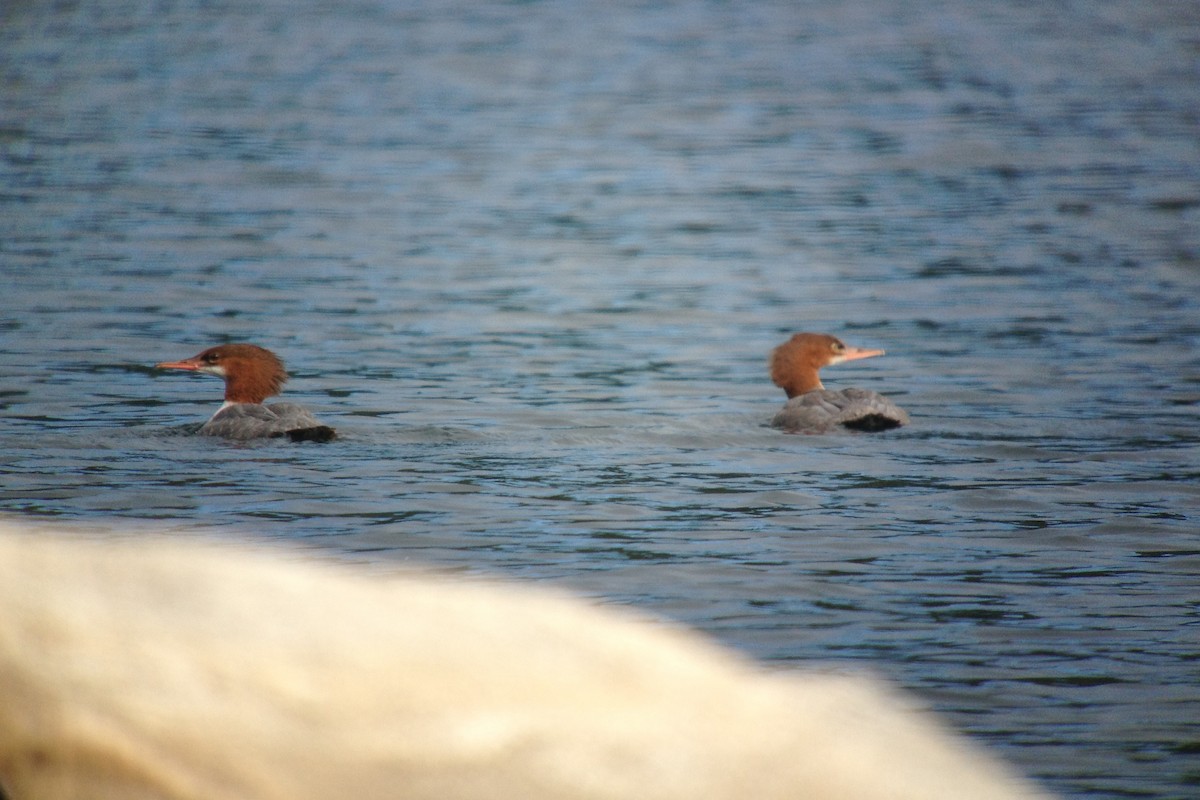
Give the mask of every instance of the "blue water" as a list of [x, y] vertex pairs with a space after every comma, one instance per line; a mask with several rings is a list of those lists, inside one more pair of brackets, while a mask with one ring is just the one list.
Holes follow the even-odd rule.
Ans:
[[[783, 667], [860, 669], [886, 677], [1050, 789], [1072, 798], [1194, 797], [1200, 790], [1200, 6], [1194, 3], [850, 2], [326, 2], [12, 3], [0, 6], [0, 505], [10, 517], [166, 533], [202, 526], [232, 537], [294, 538], [344, 557], [548, 583], [685, 622], [752, 656]], [[280, 352], [294, 374], [284, 397], [307, 405], [343, 436], [333, 445], [235, 444], [187, 435], [220, 404], [220, 382], [151, 368], [225, 340], [250, 340]], [[884, 435], [786, 436], [764, 426], [785, 398], [766, 378], [765, 355], [795, 330], [823, 330], [889, 355], [825, 371], [826, 385], [879, 389], [910, 411], [913, 425]]]

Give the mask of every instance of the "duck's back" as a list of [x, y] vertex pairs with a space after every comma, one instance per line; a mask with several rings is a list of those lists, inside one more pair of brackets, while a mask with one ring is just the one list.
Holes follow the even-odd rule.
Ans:
[[790, 399], [773, 419], [772, 426], [792, 432], [819, 433], [842, 427], [854, 430], [873, 431], [886, 430], [907, 424], [909, 419], [906, 413], [887, 398], [873, 391], [850, 388], [837, 391], [822, 389], [815, 390]]
[[267, 405], [251, 403], [235, 403], [222, 408], [198, 430], [201, 434], [242, 440], [283, 436], [294, 431], [323, 427], [309, 411], [300, 405], [289, 403], [276, 403]]

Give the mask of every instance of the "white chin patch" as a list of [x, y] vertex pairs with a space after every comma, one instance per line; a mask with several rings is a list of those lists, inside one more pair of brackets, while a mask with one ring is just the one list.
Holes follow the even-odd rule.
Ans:
[[220, 365], [207, 365], [199, 368], [197, 371], [207, 374], [213, 375], [224, 378], [226, 373], [224, 367]]

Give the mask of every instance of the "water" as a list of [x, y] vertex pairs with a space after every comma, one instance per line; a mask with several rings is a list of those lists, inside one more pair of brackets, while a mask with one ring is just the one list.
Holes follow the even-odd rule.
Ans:
[[[543, 582], [685, 622], [756, 658], [782, 666], [858, 668], [889, 678], [1051, 789], [1071, 797], [1190, 797], [1200, 790], [1200, 300], [1200, 8], [1193, 3], [850, 2], [664, 3], [510, 2], [12, 3], [0, 11], [0, 270], [6, 295], [0, 322], [0, 510], [18, 517], [169, 532], [204, 526], [230, 536], [302, 540], [338, 556]], [[233, 444], [186, 435], [218, 405], [220, 382], [150, 368], [224, 340], [251, 340], [281, 352], [294, 374], [284, 397], [307, 404], [343, 435], [335, 445]], [[825, 371], [826, 384], [884, 390], [912, 414], [912, 426], [885, 435], [786, 436], [763, 426], [784, 399], [765, 377], [765, 354], [795, 330], [824, 330], [889, 355]]]

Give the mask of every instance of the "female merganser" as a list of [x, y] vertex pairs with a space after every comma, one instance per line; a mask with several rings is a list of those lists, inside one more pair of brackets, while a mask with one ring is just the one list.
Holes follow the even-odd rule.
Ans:
[[335, 430], [319, 423], [307, 409], [292, 403], [261, 404], [268, 397], [279, 394], [288, 376], [280, 359], [269, 350], [252, 344], [228, 344], [210, 348], [189, 359], [156, 364], [156, 368], [194, 371], [222, 377], [225, 382], [224, 405], [198, 430], [200, 434], [243, 440], [256, 438], [288, 436], [292, 441], [328, 441], [335, 438]]
[[792, 432], [818, 433], [828, 431], [840, 426], [854, 430], [875, 431], [891, 429], [909, 423], [908, 414], [877, 392], [852, 388], [839, 391], [826, 390], [820, 380], [818, 372], [824, 366], [885, 354], [883, 350], [871, 350], [848, 346], [832, 335], [812, 333], [799, 333], [773, 351], [770, 360], [770, 374], [774, 383], [785, 390], [789, 400], [773, 419], [771, 425]]

